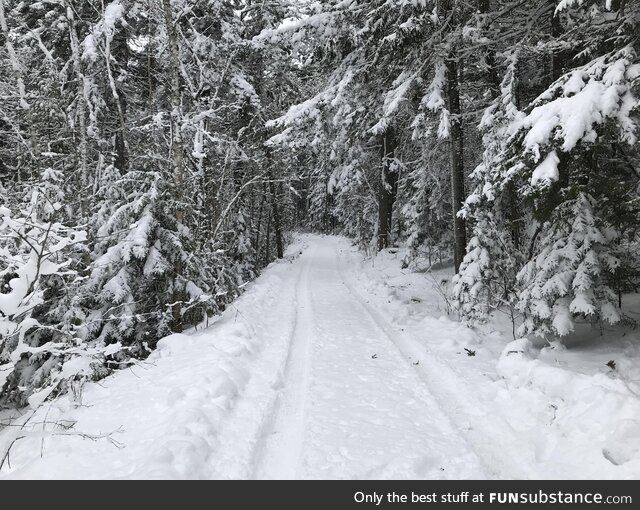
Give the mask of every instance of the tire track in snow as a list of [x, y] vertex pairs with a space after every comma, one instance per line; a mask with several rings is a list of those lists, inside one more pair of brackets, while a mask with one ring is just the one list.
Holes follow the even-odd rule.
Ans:
[[252, 478], [263, 479], [296, 479], [299, 475], [305, 431], [305, 423], [308, 388], [311, 375], [311, 356], [314, 334], [314, 320], [308, 285], [309, 272], [313, 262], [313, 248], [310, 248], [296, 286], [295, 304], [296, 314], [295, 322], [284, 372], [281, 381], [280, 393], [262, 432], [262, 438], [255, 451], [253, 463], [255, 467]]
[[[467, 436], [442, 401], [442, 392], [434, 394], [429, 379], [407, 360], [407, 347], [413, 342], [394, 335], [392, 326], [366, 302], [345, 276], [346, 268], [338, 256], [336, 239], [311, 243], [296, 263], [275, 309], [265, 309], [270, 319], [259, 322], [261, 332], [268, 335], [268, 344], [247, 368], [251, 377], [219, 439], [219, 446], [211, 457], [214, 478], [253, 478], [286, 479], [323, 476], [342, 478], [414, 476], [428, 472], [430, 477], [438, 477], [437, 466], [447, 466], [446, 478], [453, 471], [459, 475], [483, 477], [492, 472]], [[383, 360], [367, 365], [370, 351], [383, 353]], [[376, 441], [364, 445], [358, 436], [360, 430]], [[287, 330], [277, 326], [277, 317], [287, 317]], [[381, 431], [382, 421], [389, 420], [389, 435]], [[344, 393], [336, 376], [344, 378]], [[365, 364], [353, 364], [353, 359], [361, 359]], [[413, 441], [418, 450], [406, 448]], [[312, 364], [318, 371], [312, 380]], [[380, 382], [388, 379], [388, 386], [379, 386]], [[406, 435], [397, 435], [406, 426]], [[383, 390], [378, 398], [376, 388]]]
[[[256, 459], [263, 447], [265, 431], [269, 429], [279, 398], [279, 393], [288, 361], [298, 322], [298, 290], [308, 268], [308, 261], [300, 260], [308, 256], [308, 246], [305, 245], [303, 255], [292, 264], [299, 266], [296, 276], [291, 279], [291, 290], [284, 292], [280, 289], [273, 289], [280, 294], [279, 300], [280, 306], [267, 311], [275, 321], [284, 315], [277, 313], [279, 309], [294, 310], [289, 333], [284, 341], [276, 334], [283, 329], [276, 326], [272, 332], [266, 323], [259, 324], [267, 335], [264, 348], [256, 354], [254, 361], [246, 368], [251, 376], [238, 401], [218, 436], [218, 446], [211, 457], [212, 470], [210, 479], [243, 479], [252, 478], [255, 472]], [[251, 325], [251, 330], [256, 331], [256, 325]]]
[[[402, 359], [416, 371], [425, 386], [428, 393], [433, 399], [444, 416], [450, 421], [452, 430], [456, 428], [449, 414], [445, 410], [440, 402], [433, 393], [429, 384], [425, 379], [422, 370], [416, 370], [418, 367], [412, 365], [408, 360], [410, 356], [407, 351], [398, 340], [391, 326], [380, 315], [361, 295], [353, 286], [344, 272], [336, 245], [334, 245], [334, 249], [336, 261], [336, 267], [343, 284], [349, 293], [354, 299], [376, 327], [389, 342], [391, 348], [397, 351]], [[485, 461], [478, 453], [475, 447], [461, 434], [459, 434], [461, 439], [468, 445], [469, 449], [474, 455], [483, 468], [483, 472], [492, 473], [493, 471]]]
[[[348, 291], [361, 306], [379, 329], [397, 350], [405, 361], [418, 375], [444, 414], [450, 420], [452, 427], [458, 430], [462, 439], [466, 442], [485, 468], [487, 473], [492, 473], [494, 478], [520, 479], [535, 478], [535, 474], [507, 454], [503, 455], [500, 448], [487, 448], [488, 444], [501, 444], [518, 441], [510, 424], [504, 421], [498, 433], [490, 428], [495, 427], [497, 420], [492, 420], [486, 428], [481, 425], [483, 413], [469, 401], [455, 392], [461, 386], [455, 383], [460, 381], [453, 370], [422, 346], [418, 347], [413, 340], [407, 339], [402, 332], [398, 332], [356, 289], [344, 272], [337, 249], [337, 245], [333, 245], [336, 252], [336, 266], [343, 282]], [[469, 424], [469, 419], [474, 420], [474, 425], [480, 424], [480, 430], [476, 431]], [[422, 362], [419, 366], [413, 365], [408, 359], [417, 359]], [[465, 417], [464, 422], [456, 418], [460, 413]]]
[[[416, 478], [485, 477], [485, 468], [451, 423], [415, 372], [405, 364], [406, 360], [359, 304], [355, 296], [344, 286], [336, 259], [335, 239], [325, 238], [312, 243], [306, 272], [298, 290], [298, 322], [284, 381], [285, 387], [256, 458], [255, 478]], [[380, 359], [373, 361], [372, 353], [380, 353]], [[314, 369], [312, 381], [310, 377], [311, 361]]]

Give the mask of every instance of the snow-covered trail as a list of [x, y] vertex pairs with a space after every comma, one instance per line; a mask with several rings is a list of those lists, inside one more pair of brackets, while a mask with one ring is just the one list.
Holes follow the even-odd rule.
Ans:
[[626, 344], [631, 357], [597, 350], [578, 374], [563, 369], [558, 360], [564, 351], [543, 349], [537, 359], [497, 333], [484, 336], [445, 316], [428, 274], [399, 270], [399, 255], [388, 251], [368, 260], [344, 238], [301, 234], [289, 248], [286, 258], [272, 264], [209, 327], [166, 337], [147, 360], [50, 402], [0, 430], [0, 459], [10, 447], [10, 460], [0, 468], [0, 479], [72, 478], [77, 479], [237, 479], [268, 478], [409, 479], [510, 478], [636, 478], [640, 468], [639, 401], [623, 380], [603, 373], [602, 360], [616, 359], [621, 367], [634, 365], [637, 348]]
[[258, 478], [417, 478], [479, 478], [488, 476], [481, 462], [438, 405], [408, 359], [403, 356], [381, 324], [382, 318], [373, 316], [346, 278], [345, 260], [338, 255], [345, 246], [338, 238], [314, 237], [298, 262], [301, 274], [297, 281], [295, 307], [295, 324], [279, 394], [256, 448], [254, 476]]
[[[484, 478], [492, 475], [428, 390], [411, 360], [395, 346], [392, 327], [358, 291], [353, 274], [353, 251], [345, 238], [302, 235], [290, 249], [287, 259], [274, 264], [209, 328], [163, 339], [150, 358], [131, 370], [123, 370], [100, 382], [86, 385], [79, 400], [67, 395], [38, 409], [11, 450], [11, 465], [4, 465], [0, 478], [190, 478], [213, 479], [292, 478]], [[0, 449], [8, 447], [19, 429], [0, 431]]]

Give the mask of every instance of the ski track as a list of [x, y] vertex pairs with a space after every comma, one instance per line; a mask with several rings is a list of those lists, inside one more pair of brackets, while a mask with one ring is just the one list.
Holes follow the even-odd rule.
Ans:
[[[298, 321], [299, 290], [305, 270], [307, 253], [303, 252], [298, 262], [291, 264], [297, 271], [295, 278], [291, 278], [288, 286], [278, 289], [279, 297], [277, 306], [261, 317], [262, 324], [252, 324], [246, 321], [252, 330], [258, 332], [265, 346], [262, 352], [254, 358], [247, 370], [251, 375], [239, 401], [232, 409], [218, 436], [217, 447], [211, 458], [211, 472], [207, 478], [220, 479], [244, 479], [253, 477], [256, 463], [262, 449], [262, 439], [278, 405], [279, 394], [283, 387], [283, 380], [295, 335]], [[287, 319], [283, 325], [283, 318]]]
[[[452, 429], [458, 430], [471, 450], [481, 459], [487, 473], [492, 478], [536, 478], [541, 476], [525, 466], [534, 464], [533, 460], [529, 463], [518, 462], [511, 454], [520, 440], [509, 423], [498, 416], [487, 417], [486, 412], [473, 401], [473, 388], [464, 388], [467, 384], [448, 363], [441, 360], [422, 343], [418, 343], [396, 327], [356, 289], [356, 283], [351, 280], [338, 262], [337, 266], [345, 284], [354, 298], [358, 302], [402, 356], [407, 360], [448, 418]], [[509, 448], [495, 448], [495, 444], [509, 444]], [[413, 360], [419, 360], [419, 364], [415, 365]]]
[[[584, 373], [576, 375], [556, 365], [561, 352], [543, 350], [537, 359], [523, 352], [517, 357], [498, 357], [502, 351], [525, 348], [497, 337], [498, 349], [488, 349], [483, 340], [462, 325], [440, 316], [435, 292], [420, 293], [420, 279], [406, 279], [389, 266], [399, 258], [389, 252], [379, 268], [343, 238], [301, 234], [291, 244], [284, 259], [274, 262], [209, 327], [166, 337], [148, 359], [96, 383], [87, 383], [77, 395], [64, 395], [23, 416], [10, 416], [13, 426], [0, 430], [0, 452], [11, 446], [11, 463], [0, 470], [0, 479], [510, 479], [579, 478], [638, 478], [637, 399], [620, 380], [594, 368], [605, 359], [619, 359], [620, 346], [590, 357]], [[475, 358], [467, 358], [462, 347], [483, 347]], [[620, 367], [634, 359], [621, 356]], [[543, 354], [555, 364], [544, 363]]]
[[312, 307], [309, 299], [308, 280], [312, 261], [311, 254], [306, 255], [296, 289], [296, 316], [284, 373], [278, 398], [269, 416], [254, 458], [254, 469], [253, 478], [266, 479], [288, 479], [297, 478], [299, 473], [305, 425], [305, 410], [311, 367], [311, 348], [314, 333]]
[[[338, 252], [340, 240], [332, 238], [315, 238], [300, 260], [301, 268], [296, 284], [295, 301], [296, 315], [283, 375], [278, 381], [277, 395], [255, 441], [251, 477], [260, 478], [485, 478], [491, 474], [463, 436], [456, 429], [388, 332], [388, 327], [366, 304], [344, 277]], [[237, 458], [235, 442], [224, 442], [232, 447], [225, 452], [224, 459]]]

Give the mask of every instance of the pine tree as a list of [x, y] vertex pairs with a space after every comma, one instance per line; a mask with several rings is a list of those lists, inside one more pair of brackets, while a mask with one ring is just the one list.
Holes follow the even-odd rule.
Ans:
[[56, 220], [63, 208], [64, 196], [60, 186], [62, 179], [61, 173], [51, 169], [45, 169], [40, 180], [26, 197], [17, 215], [4, 205], [1, 209], [0, 235], [2, 239], [0, 280], [2, 287], [0, 294], [0, 366], [2, 370], [0, 404], [13, 403], [23, 406], [34, 391], [42, 391], [45, 397], [60, 383], [65, 361], [71, 356], [76, 345], [74, 328], [66, 328], [57, 308], [64, 301], [66, 292], [77, 284], [73, 255], [82, 250], [86, 234], [63, 225]]
[[540, 243], [543, 247], [537, 256], [526, 264], [518, 275], [518, 282], [521, 289], [518, 296], [518, 308], [526, 317], [519, 331], [520, 335], [533, 334], [541, 335], [551, 334], [565, 336], [574, 330], [574, 318], [579, 316], [586, 317], [595, 322], [604, 321], [613, 324], [621, 320], [617, 309], [615, 295], [607, 284], [607, 274], [613, 274], [621, 262], [610, 252], [609, 247], [616, 237], [615, 230], [594, 216], [595, 200], [584, 192], [580, 192], [575, 199], [563, 202], [557, 209]]
[[[614, 154], [632, 152], [635, 141], [637, 99], [634, 93], [638, 64], [627, 16], [607, 17], [597, 8], [561, 3], [558, 10], [549, 8], [551, 38], [548, 43], [533, 46], [528, 40], [519, 45], [520, 58], [507, 66], [501, 97], [487, 110], [482, 124], [485, 130], [485, 161], [474, 172], [476, 189], [467, 200], [464, 212], [474, 225], [474, 234], [454, 291], [463, 315], [473, 321], [504, 304], [525, 314], [521, 333], [565, 335], [572, 331], [575, 316], [588, 316], [595, 321], [617, 321], [621, 313], [613, 307], [616, 275], [632, 272], [631, 268], [623, 268], [618, 254], [635, 241], [629, 239], [627, 226], [634, 216], [628, 206], [634, 201], [629, 194], [630, 184], [635, 178], [632, 164], [622, 165]], [[519, 107], [527, 95], [542, 87], [525, 74], [535, 72], [530, 63], [521, 65], [524, 55], [533, 55], [536, 62], [546, 55], [551, 64], [548, 68], [553, 81], [524, 108]], [[570, 17], [582, 20], [571, 30], [564, 30], [564, 24]], [[611, 38], [605, 34], [613, 25], [617, 26], [617, 37]], [[573, 286], [572, 271], [581, 273]], [[634, 266], [627, 256], [625, 265]], [[564, 272], [565, 277], [556, 276], [555, 272]]]

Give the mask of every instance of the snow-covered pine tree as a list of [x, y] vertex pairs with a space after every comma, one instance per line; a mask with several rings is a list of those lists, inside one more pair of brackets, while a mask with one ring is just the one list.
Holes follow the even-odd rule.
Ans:
[[634, 48], [628, 45], [601, 56], [565, 74], [534, 102], [531, 112], [514, 124], [510, 141], [511, 147], [524, 149], [525, 158], [513, 156], [508, 160], [509, 174], [530, 179], [521, 186], [521, 192], [532, 201], [538, 223], [531, 237], [531, 259], [519, 274], [519, 307], [525, 314], [524, 332], [567, 334], [573, 330], [573, 317], [586, 316], [593, 320], [619, 321], [620, 314], [615, 308], [615, 293], [611, 285], [620, 267], [620, 260], [616, 255], [621, 232], [612, 226], [631, 211], [623, 211], [632, 202], [627, 184], [636, 178], [631, 167], [611, 164], [603, 174], [600, 162], [606, 162], [612, 153], [636, 142], [636, 122], [633, 117], [640, 104], [633, 91], [640, 74], [640, 65]]
[[62, 173], [47, 168], [16, 212], [5, 206], [0, 207], [0, 339], [0, 406], [9, 403], [22, 406], [36, 392], [40, 393], [31, 403], [42, 400], [68, 377], [90, 376], [93, 371], [90, 356], [80, 363], [76, 363], [77, 343], [73, 326], [68, 327], [60, 315], [66, 309], [63, 305], [67, 295], [78, 283], [74, 263], [83, 249], [86, 233], [67, 227], [58, 221], [64, 206], [64, 194], [61, 189]]
[[[20, 196], [40, 188], [38, 167], [51, 168], [64, 195], [56, 221], [87, 231], [86, 250], [72, 252], [69, 268], [82, 275], [73, 286], [66, 283], [64, 296], [47, 293], [47, 320], [81, 344], [77, 348], [94, 354], [96, 362], [113, 368], [130, 356], [146, 356], [159, 338], [184, 325], [196, 324], [224, 308], [275, 254], [273, 210], [280, 211], [280, 233], [286, 228], [289, 211], [280, 202], [287, 199], [289, 155], [271, 151], [270, 178], [266, 175], [265, 120], [280, 114], [292, 91], [279, 85], [291, 59], [283, 48], [255, 44], [251, 39], [261, 28], [277, 26], [289, 11], [285, 3], [169, 1], [172, 20], [168, 22], [163, 3], [150, 0], [139, 1], [28, 3], [3, 0], [7, 23], [2, 25], [1, 67], [0, 88], [11, 103], [0, 124], [1, 183], [7, 188], [5, 205], [14, 220], [21, 214]], [[20, 384], [31, 389], [33, 371], [25, 372]], [[21, 88], [18, 71], [35, 77]], [[9, 40], [18, 63], [8, 58]], [[175, 155], [182, 152], [182, 164], [176, 164]], [[271, 62], [257, 70], [259, 60]], [[276, 193], [262, 192], [272, 184]], [[258, 98], [258, 84], [266, 93]], [[24, 99], [30, 110], [19, 106]]]
[[[616, 262], [621, 243], [627, 246], [635, 241], [628, 238], [632, 199], [629, 192], [635, 178], [632, 164], [621, 164], [619, 154], [633, 153], [637, 99], [633, 92], [637, 78], [637, 59], [629, 26], [634, 15], [606, 14], [607, 6], [592, 3], [589, 8], [572, 4], [570, 12], [549, 10], [551, 39], [543, 44], [527, 39], [520, 41], [518, 51], [530, 61], [539, 62], [545, 51], [551, 63], [549, 72], [556, 80], [519, 113], [517, 106], [541, 85], [530, 63], [522, 65], [515, 73], [509, 64], [504, 79], [517, 78], [517, 85], [502, 97], [487, 110], [482, 124], [485, 128], [485, 160], [473, 175], [477, 187], [466, 202], [465, 213], [474, 224], [474, 233], [455, 291], [463, 313], [470, 319], [481, 317], [503, 301], [525, 313], [523, 332], [566, 334], [573, 328], [572, 317], [585, 314], [594, 320], [617, 318], [610, 308], [615, 275], [626, 271]], [[554, 285], [555, 272], [575, 271], [589, 250], [593, 250], [590, 278], [562, 286]], [[554, 253], [551, 246], [581, 245], [580, 237], [584, 228], [595, 232], [573, 258]], [[579, 292], [583, 296], [590, 284], [597, 298], [590, 307], [570, 307]], [[542, 317], [535, 309], [563, 312], [562, 327], [552, 328], [553, 317]], [[545, 267], [539, 256], [542, 252], [555, 261]], [[582, 218], [578, 213], [579, 205], [589, 209]], [[491, 288], [496, 282], [503, 282], [502, 291]], [[562, 28], [582, 18], [570, 31]], [[617, 34], [616, 38], [607, 37], [613, 28]], [[511, 208], [515, 197], [519, 197], [516, 209]], [[542, 307], [542, 295], [549, 299]], [[533, 294], [539, 300], [533, 305]]]
[[[586, 314], [592, 319], [616, 320], [610, 309], [616, 276], [628, 272], [615, 262], [617, 254], [627, 251], [636, 230], [629, 227], [633, 216], [631, 204], [635, 178], [632, 163], [637, 100], [633, 92], [637, 78], [637, 60], [632, 26], [638, 23], [636, 14], [602, 2], [560, 2], [558, 7], [552, 2], [539, 7], [541, 33], [529, 34], [518, 26], [519, 15], [509, 30], [523, 36], [505, 55], [505, 72], [500, 94], [485, 112], [481, 125], [484, 132], [484, 161], [471, 175], [476, 187], [467, 200], [463, 212], [473, 227], [473, 234], [454, 291], [461, 313], [472, 322], [485, 320], [488, 312], [505, 304], [513, 316], [516, 308], [526, 315], [523, 333], [566, 334], [573, 328], [572, 317]], [[543, 283], [554, 281], [556, 271], [571, 273], [590, 249], [597, 253], [598, 264], [592, 264], [590, 278], [562, 287]], [[552, 328], [553, 317], [543, 317], [534, 310], [543, 295], [547, 297], [546, 310], [564, 310], [563, 328]], [[553, 253], [551, 246], [579, 245], [584, 228], [595, 232], [573, 258]], [[592, 307], [570, 307], [577, 294], [586, 292], [585, 287], [592, 284], [596, 297]], [[539, 256], [542, 252], [557, 262], [545, 266]], [[588, 207], [584, 217], [578, 216], [578, 206]], [[536, 295], [539, 300], [534, 307], [531, 296]], [[626, 163], [620, 162], [620, 154], [625, 154]]]
[[[358, 234], [360, 239], [373, 239], [378, 249], [389, 246], [398, 233], [395, 223], [398, 181], [404, 153], [411, 138], [406, 129], [412, 120], [410, 104], [421, 82], [423, 70], [429, 59], [420, 58], [430, 51], [428, 45], [419, 46], [421, 34], [431, 25], [431, 10], [426, 3], [350, 2], [331, 2], [309, 6], [303, 18], [280, 29], [261, 35], [266, 40], [278, 40], [286, 35], [294, 42], [305, 40], [303, 65], [307, 73], [321, 73], [323, 80], [310, 87], [308, 99], [291, 108], [287, 114], [271, 123], [283, 131], [272, 140], [293, 147], [304, 141], [313, 147], [312, 158], [318, 167], [331, 166], [332, 172], [319, 172], [320, 181], [312, 185], [319, 195], [310, 198], [312, 203], [329, 205], [335, 212], [324, 213], [325, 218], [338, 217], [345, 232], [359, 231], [368, 224], [376, 227], [366, 235]], [[372, 207], [354, 207], [354, 184], [358, 184], [359, 204], [371, 203], [377, 211], [363, 221], [362, 214]], [[341, 207], [341, 183], [347, 184], [344, 194], [350, 207]], [[352, 168], [357, 174], [349, 178], [343, 171]]]
[[467, 198], [461, 212], [472, 226], [471, 236], [458, 274], [454, 276], [452, 294], [462, 317], [471, 325], [487, 321], [492, 311], [498, 309], [508, 309], [512, 314], [515, 301], [514, 292], [517, 274], [522, 264], [520, 247], [523, 241], [521, 231], [519, 214], [514, 210], [516, 206], [512, 183], [499, 165], [495, 165], [496, 159], [500, 157], [509, 127], [522, 116], [516, 105], [516, 99], [518, 83], [517, 72], [520, 50], [516, 49], [506, 54], [506, 70], [497, 96], [485, 111], [479, 126], [483, 133], [483, 162], [478, 165], [469, 177], [475, 188]]
[[579, 191], [575, 198], [566, 200], [556, 208], [553, 220], [546, 228], [540, 243], [543, 249], [518, 273], [518, 280], [522, 289], [519, 293], [517, 307], [524, 315], [525, 319], [519, 330], [520, 335], [528, 334], [565, 336], [573, 331], [575, 317], [586, 317], [594, 321], [606, 321], [611, 324], [618, 322], [620, 318], [614, 293], [608, 284], [606, 275], [614, 273], [621, 262], [612, 252], [610, 246], [616, 239], [617, 233], [608, 225], [594, 215], [595, 200], [585, 192]]
[[86, 311], [81, 320], [85, 341], [97, 340], [99, 344], [121, 343], [133, 355], [146, 356], [154, 346], [157, 339], [170, 333], [172, 322], [171, 300], [176, 284], [193, 290], [187, 301], [199, 301], [204, 293], [194, 284], [188, 287], [187, 282], [177, 280], [173, 269], [177, 260], [186, 260], [188, 256], [185, 247], [190, 239], [186, 230], [179, 228], [168, 204], [170, 191], [161, 173], [149, 171], [130, 171], [121, 176], [113, 167], [107, 167], [98, 196], [103, 204], [95, 217], [101, 226], [97, 231], [94, 252], [89, 276], [78, 299]]

